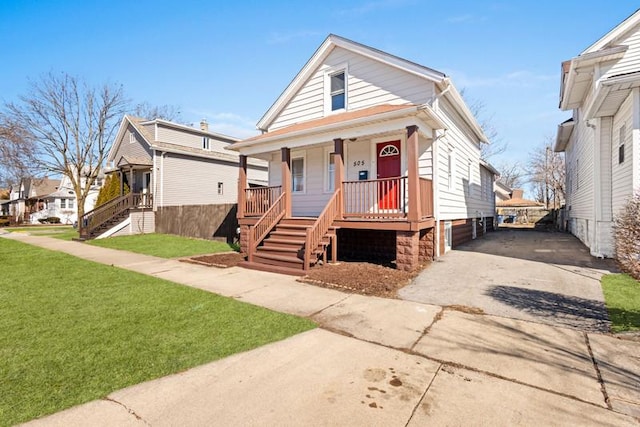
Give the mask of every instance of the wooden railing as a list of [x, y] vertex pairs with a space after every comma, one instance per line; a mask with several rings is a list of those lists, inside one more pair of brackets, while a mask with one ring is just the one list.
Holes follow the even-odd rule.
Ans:
[[86, 213], [81, 217], [79, 225], [81, 229], [81, 237], [86, 238], [90, 237], [93, 231], [113, 218], [131, 208], [149, 208], [153, 207], [153, 194], [130, 193], [112, 200], [102, 205], [97, 208]]
[[249, 262], [253, 262], [253, 256], [259, 245], [274, 227], [276, 226], [280, 219], [284, 217], [285, 211], [285, 195], [281, 194], [264, 214], [249, 230], [248, 252], [248, 258]]
[[421, 177], [419, 181], [420, 198], [421, 206], [421, 212], [422, 218], [429, 218], [433, 217], [434, 212], [433, 193], [433, 184], [432, 180]]
[[343, 215], [346, 218], [354, 217], [367, 218], [402, 218], [406, 216], [407, 200], [407, 177], [390, 178], [362, 181], [343, 181], [344, 212]]
[[304, 257], [304, 270], [309, 270], [311, 263], [311, 257], [317, 248], [339, 214], [341, 192], [339, 188], [333, 195], [325, 207], [312, 226], [307, 228], [306, 235]]
[[247, 188], [244, 195], [245, 205], [244, 216], [262, 216], [271, 207], [282, 192], [281, 186], [273, 186], [269, 187]]

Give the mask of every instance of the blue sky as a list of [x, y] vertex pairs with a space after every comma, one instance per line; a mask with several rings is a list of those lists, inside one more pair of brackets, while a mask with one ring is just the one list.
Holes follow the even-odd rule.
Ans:
[[206, 117], [212, 130], [240, 137], [254, 135], [256, 123], [330, 32], [436, 69], [449, 75], [458, 89], [464, 89], [469, 97], [483, 102], [501, 139], [508, 143], [509, 152], [490, 161], [519, 160], [525, 164], [531, 149], [555, 133], [557, 125], [571, 114], [557, 110], [561, 61], [574, 57], [639, 8], [637, 1], [619, 0], [606, 2], [578, 0], [506, 1], [423, 1], [402, 0], [285, 2], [281, 1], [218, 2], [214, 1], [68, 1], [0, 0], [0, 98], [9, 102], [27, 90], [29, 81], [48, 71], [65, 71], [99, 84], [106, 81], [123, 84], [127, 96], [135, 102], [148, 102], [154, 105], [171, 104], [180, 108], [184, 121], [196, 123]]

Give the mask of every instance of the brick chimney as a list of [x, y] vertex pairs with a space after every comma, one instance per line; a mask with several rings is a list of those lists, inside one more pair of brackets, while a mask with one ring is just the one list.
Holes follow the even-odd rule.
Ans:
[[208, 132], [209, 130], [208, 123], [206, 119], [202, 119], [200, 123], [200, 129], [205, 132]]
[[523, 189], [513, 189], [512, 194], [512, 199], [523, 199], [523, 195], [524, 191]]

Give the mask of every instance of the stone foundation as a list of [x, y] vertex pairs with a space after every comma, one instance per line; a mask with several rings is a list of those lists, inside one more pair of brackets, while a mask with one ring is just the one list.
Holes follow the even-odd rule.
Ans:
[[419, 244], [419, 262], [422, 263], [433, 261], [435, 257], [435, 231], [434, 227], [429, 229], [425, 229], [420, 231]]
[[249, 233], [250, 227], [247, 225], [241, 225], [240, 228], [240, 252], [246, 256], [248, 255], [248, 247]]
[[400, 270], [411, 271], [415, 269], [419, 266], [420, 238], [420, 233], [412, 231], [396, 231], [396, 268]]

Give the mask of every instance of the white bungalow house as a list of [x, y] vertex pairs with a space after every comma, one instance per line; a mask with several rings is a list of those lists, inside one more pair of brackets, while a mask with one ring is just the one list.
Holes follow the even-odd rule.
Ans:
[[[209, 131], [206, 121], [201, 122], [199, 129], [159, 119], [149, 120], [125, 115], [107, 158], [107, 173], [119, 173], [121, 183], [127, 184], [131, 191], [85, 215], [84, 223], [87, 227], [83, 234], [86, 239], [131, 234], [158, 232], [204, 238], [235, 239], [237, 231], [236, 212], [239, 157], [237, 153], [227, 151], [223, 149], [239, 139]], [[248, 166], [248, 181], [255, 186], [267, 184], [267, 163], [260, 160], [252, 160]]]
[[[306, 270], [331, 249], [333, 259], [377, 260], [395, 263], [398, 268], [410, 270], [460, 244], [481, 235], [493, 227], [495, 204], [493, 186], [496, 171], [480, 159], [480, 145], [489, 141], [457, 90], [443, 73], [335, 35], [329, 35], [303, 68], [256, 125], [264, 134], [231, 144], [228, 148], [241, 154], [241, 164], [238, 217], [241, 228], [241, 246], [248, 259], [245, 265], [254, 268], [273, 269], [294, 274]], [[244, 173], [247, 157], [269, 161], [269, 188], [259, 190], [248, 188]]]
[[562, 63], [560, 106], [562, 110], [572, 111], [573, 116], [558, 126], [555, 151], [565, 153], [566, 175], [566, 214], [568, 230], [589, 247], [592, 255], [602, 257], [615, 257], [612, 227], [614, 217], [640, 186], [640, 9], [577, 56]]

